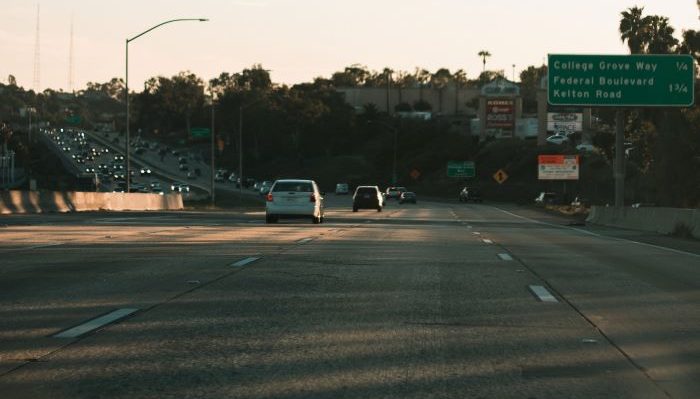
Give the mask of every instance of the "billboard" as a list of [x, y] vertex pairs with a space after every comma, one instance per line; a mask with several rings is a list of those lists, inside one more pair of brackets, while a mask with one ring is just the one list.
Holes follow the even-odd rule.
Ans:
[[583, 130], [583, 113], [571, 112], [548, 112], [547, 117], [547, 132], [563, 133], [567, 134], [575, 132], [579, 132]]
[[579, 180], [579, 155], [538, 155], [538, 180]]
[[515, 125], [515, 104], [513, 99], [490, 99], [486, 101], [486, 128], [501, 128], [513, 130]]

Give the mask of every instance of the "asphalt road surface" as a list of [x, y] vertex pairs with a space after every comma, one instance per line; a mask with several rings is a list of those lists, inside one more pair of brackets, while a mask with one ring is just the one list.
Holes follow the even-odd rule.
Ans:
[[304, 219], [265, 226], [263, 210], [160, 213], [94, 213], [9, 216], [0, 218], [0, 398], [27, 398], [670, 398], [700, 398], [700, 244], [620, 230], [567, 225], [567, 220], [530, 209], [504, 205], [419, 203], [415, 206], [390, 203], [384, 211], [351, 212], [349, 197], [330, 196], [326, 224], [314, 225]]

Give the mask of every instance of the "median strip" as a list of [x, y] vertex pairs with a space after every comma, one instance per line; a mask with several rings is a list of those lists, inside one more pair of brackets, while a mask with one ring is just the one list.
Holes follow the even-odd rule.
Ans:
[[544, 287], [537, 285], [530, 285], [529, 290], [542, 302], [546, 302], [555, 303], [559, 301]]
[[139, 310], [135, 308], [121, 308], [113, 311], [109, 313], [91, 320], [79, 325], [63, 331], [54, 335], [55, 338], [76, 338], [101, 328], [133, 314]]
[[256, 261], [260, 259], [260, 257], [248, 257], [231, 264], [230, 266], [235, 267], [241, 267], [247, 265]]

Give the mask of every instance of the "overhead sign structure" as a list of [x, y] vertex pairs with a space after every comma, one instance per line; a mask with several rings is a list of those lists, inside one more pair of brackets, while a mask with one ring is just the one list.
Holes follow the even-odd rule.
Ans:
[[447, 167], [447, 177], [470, 178], [475, 177], [475, 167], [474, 162], [470, 161], [449, 161]]
[[579, 155], [538, 155], [538, 180], [579, 180]]
[[550, 54], [548, 58], [549, 62], [548, 85], [548, 102], [552, 105], [608, 106], [654, 106], [686, 107], [694, 105], [694, 89], [695, 75], [693, 58], [689, 55], [582, 55]]
[[65, 118], [66, 123], [73, 125], [77, 125], [81, 123], [82, 121], [82, 119], [80, 115], [70, 115]]

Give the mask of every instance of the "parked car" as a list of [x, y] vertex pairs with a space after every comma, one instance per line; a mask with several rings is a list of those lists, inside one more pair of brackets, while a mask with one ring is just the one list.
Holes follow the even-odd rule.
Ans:
[[275, 181], [266, 197], [266, 223], [275, 223], [281, 218], [310, 218], [315, 224], [324, 222], [324, 194], [319, 189], [315, 181], [302, 179], [285, 179]]
[[573, 207], [586, 207], [590, 205], [588, 200], [587, 199], [583, 197], [577, 196], [571, 203], [570, 205]]
[[349, 185], [346, 183], [340, 183], [336, 184], [335, 194], [338, 195], [345, 195], [349, 194]]
[[358, 186], [353, 195], [353, 212], [356, 212], [360, 209], [376, 209], [377, 212], [381, 212], [384, 205], [383, 200], [383, 196], [378, 186]]
[[558, 201], [558, 197], [557, 193], [551, 192], [542, 192], [535, 198], [535, 202], [536, 204], [545, 205], [549, 205], [556, 204]]
[[402, 204], [407, 203], [411, 203], [416, 204], [417, 202], [417, 198], [415, 193], [413, 192], [407, 191], [402, 193], [399, 199], [399, 203]]
[[595, 145], [582, 143], [583, 144], [579, 144], [576, 146], [576, 150], [580, 152], [593, 152], [597, 151], [597, 148], [594, 146]]
[[556, 134], [546, 138], [546, 141], [551, 144], [560, 145], [568, 142], [569, 140], [567, 136], [558, 134]]
[[459, 202], [467, 202], [471, 201], [476, 202], [482, 202], [482, 197], [481, 192], [479, 189], [472, 187], [464, 187], [459, 194]]

